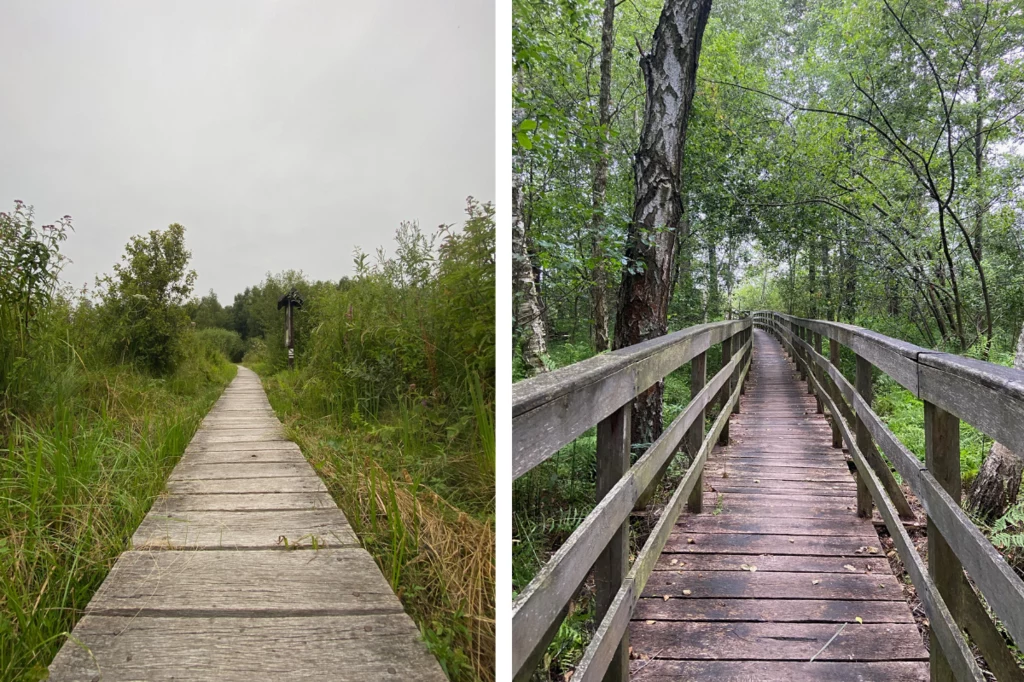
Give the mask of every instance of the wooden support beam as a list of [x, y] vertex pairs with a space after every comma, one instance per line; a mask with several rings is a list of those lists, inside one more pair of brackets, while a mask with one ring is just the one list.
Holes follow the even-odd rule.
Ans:
[[[631, 405], [626, 404], [597, 424], [597, 444], [596, 501], [600, 502], [630, 468]], [[595, 591], [595, 615], [599, 622], [610, 607], [629, 569], [629, 521], [627, 517], [613, 536], [594, 564]], [[605, 682], [627, 682], [629, 677], [628, 632], [621, 639], [604, 679]]]
[[[930, 403], [924, 402], [924, 419], [926, 450], [926, 465], [941, 487], [957, 502], [961, 499], [962, 488], [960, 462], [959, 418]], [[960, 594], [964, 568], [938, 529], [929, 517], [927, 530], [928, 540], [928, 569], [938, 591], [954, 619], [961, 623], [963, 616]], [[933, 633], [931, 638], [930, 655], [931, 682], [951, 682], [956, 679], [947, 659]]]
[[[858, 394], [870, 405], [872, 400], [872, 364], [857, 354], [856, 359], [856, 370], [855, 387]], [[857, 512], [860, 517], [870, 517], [872, 513], [872, 503], [870, 493], [863, 479], [863, 474], [858, 470], [856, 478], [857, 484]], [[863, 421], [858, 418], [855, 425], [856, 441], [862, 453], [871, 448], [871, 435]]]
[[[721, 389], [719, 396], [719, 404], [722, 409], [726, 409], [728, 404], [734, 382], [731, 377]], [[722, 343], [721, 360], [721, 367], [725, 367], [729, 362], [733, 353], [732, 338], [725, 338]], [[718, 440], [718, 445], [728, 445], [729, 439], [729, 422], [726, 421]]]
[[[830, 362], [838, 371], [840, 366], [841, 350], [842, 346], [838, 341], [829, 339], [829, 356]], [[832, 436], [832, 448], [841, 448], [843, 443], [841, 434], [834, 415], [831, 422]]]
[[[702, 408], [685, 436], [686, 449], [692, 460], [700, 450], [704, 438], [705, 412]], [[706, 353], [702, 353], [691, 360], [691, 396], [703, 388], [706, 382]], [[695, 486], [688, 499], [687, 506], [689, 512], [698, 513], [702, 512], [703, 490], [703, 469], [698, 476]]]

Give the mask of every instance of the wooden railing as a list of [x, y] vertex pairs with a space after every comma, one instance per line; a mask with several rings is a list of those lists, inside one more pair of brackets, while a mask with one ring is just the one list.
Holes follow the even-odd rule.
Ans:
[[[574, 675], [574, 682], [601, 680], [616, 682], [628, 679], [628, 625], [631, 614], [685, 501], [692, 512], [700, 511], [702, 499], [702, 471], [709, 452], [720, 438], [728, 439], [728, 418], [736, 411], [751, 358], [751, 319], [743, 319], [696, 326], [596, 357], [513, 385], [512, 394], [513, 418], [513, 477], [520, 477], [592, 427], [597, 426], [597, 505], [513, 602], [513, 673], [516, 680], [527, 679], [534, 671], [567, 612], [569, 602], [593, 569], [598, 629]], [[688, 405], [634, 464], [630, 466], [631, 400], [689, 361], [691, 372], [691, 398]], [[646, 499], [684, 442], [692, 461], [636, 560], [629, 566], [629, 515], [640, 500]], [[706, 376], [706, 353], [711, 346], [722, 343], [722, 367], [708, 382]], [[705, 435], [705, 409], [716, 402], [722, 407], [710, 431]]]
[[[826, 410], [832, 418], [834, 447], [845, 444], [857, 466], [857, 514], [868, 516], [876, 505], [923, 605], [931, 625], [930, 662], [932, 680], [985, 680], [964, 637], [965, 631], [998, 680], [1024, 680], [1024, 676], [982, 601], [982, 596], [1018, 647], [1024, 645], [1024, 583], [960, 507], [961, 489], [959, 426], [961, 419], [1017, 453], [1024, 453], [1024, 372], [963, 357], [925, 349], [851, 325], [794, 317], [772, 312], [754, 312], [754, 325], [778, 337], [818, 400], [819, 412]], [[926, 456], [924, 464], [902, 444], [871, 409], [873, 368], [879, 369], [923, 401]], [[923, 562], [901, 521], [914, 516], [891, 471], [895, 469], [923, 506], [927, 517], [928, 563]], [[840, 348], [845, 345], [856, 355], [856, 376], [852, 386], [839, 369]], [[829, 359], [822, 354], [822, 338], [829, 341]]]

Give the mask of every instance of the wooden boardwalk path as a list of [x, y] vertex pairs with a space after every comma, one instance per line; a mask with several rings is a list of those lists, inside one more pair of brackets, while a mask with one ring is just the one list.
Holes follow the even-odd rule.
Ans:
[[414, 624], [369, 555], [359, 544], [343, 515], [295, 444], [285, 439], [256, 374], [240, 367], [237, 376], [205, 419], [169, 480], [166, 494], [159, 498], [133, 537], [133, 549], [122, 554], [51, 665], [49, 679], [62, 681], [181, 680], [418, 680], [441, 682], [447, 679], [436, 661], [427, 651]]
[[891, 571], [872, 522], [856, 516], [856, 484], [841, 450], [831, 448], [831, 429], [776, 341], [762, 330], [753, 331], [754, 360], [739, 414], [732, 415], [730, 445], [715, 447], [704, 471], [704, 513], [680, 516], [633, 613], [629, 628], [633, 656], [632, 680], [778, 680], [843, 682], [857, 680], [928, 680], [928, 654], [898, 582]]

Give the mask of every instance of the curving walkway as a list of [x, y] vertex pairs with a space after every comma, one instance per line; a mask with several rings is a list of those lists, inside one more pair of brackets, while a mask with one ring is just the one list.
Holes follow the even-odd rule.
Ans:
[[169, 479], [166, 489], [133, 536], [133, 549], [122, 554], [51, 665], [49, 679], [59, 681], [196, 680], [417, 680], [443, 682], [446, 678], [436, 660], [427, 651], [414, 624], [315, 473], [295, 444], [285, 439], [256, 374], [241, 366], [238, 374], [204, 420]]
[[841, 450], [831, 448], [831, 429], [777, 343], [765, 331], [753, 331], [754, 358], [740, 414], [732, 415], [730, 445], [715, 448], [705, 468], [704, 513], [681, 515], [634, 612], [630, 628], [632, 679], [647, 682], [684, 679], [781, 681], [928, 680], [928, 654], [897, 579], [892, 572], [871, 521], [856, 517], [856, 484]]

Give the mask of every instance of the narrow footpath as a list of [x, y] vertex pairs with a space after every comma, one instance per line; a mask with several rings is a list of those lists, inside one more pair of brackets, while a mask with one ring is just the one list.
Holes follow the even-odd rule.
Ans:
[[831, 430], [777, 342], [762, 330], [753, 331], [753, 361], [740, 413], [732, 415], [730, 444], [715, 448], [705, 467], [703, 514], [682, 514], [631, 617], [630, 640], [633, 650], [632, 679], [647, 682], [678, 680], [830, 682], [928, 681], [928, 654], [898, 580], [893, 574], [871, 520], [856, 516], [856, 484], [841, 449], [831, 448]]
[[205, 419], [169, 479], [166, 492], [159, 497], [133, 537], [133, 548], [121, 555], [51, 665], [50, 680], [88, 682], [142, 680], [415, 680], [444, 682], [447, 678], [420, 638], [419, 631], [307, 461], [293, 442], [286, 440], [256, 374], [243, 367]]

